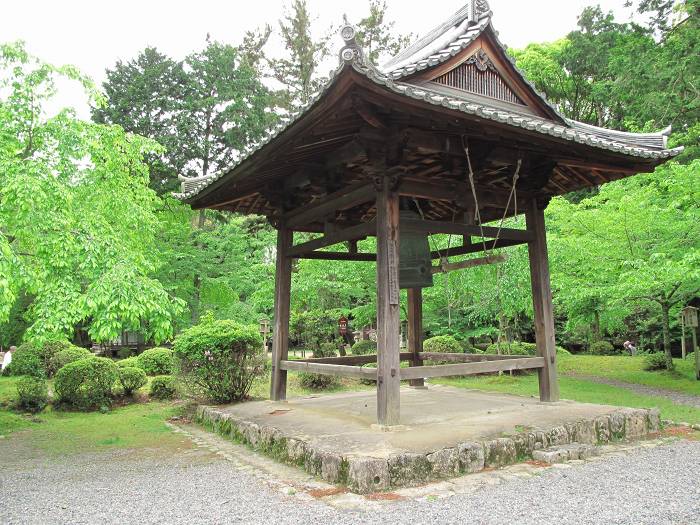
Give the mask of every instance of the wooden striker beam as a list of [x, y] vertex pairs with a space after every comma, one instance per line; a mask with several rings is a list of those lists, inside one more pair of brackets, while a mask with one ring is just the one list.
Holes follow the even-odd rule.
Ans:
[[535, 318], [535, 331], [538, 356], [544, 358], [544, 367], [538, 370], [539, 376], [539, 389], [541, 401], [559, 401], [559, 387], [557, 378], [555, 336], [552, 299], [545, 227], [544, 210], [538, 207], [535, 200], [526, 209], [526, 221], [528, 230], [533, 236], [532, 241], [528, 244], [531, 279], [532, 295]]
[[390, 177], [383, 177], [376, 201], [377, 215], [376, 224], [377, 246], [377, 356], [377, 412], [378, 424], [386, 426], [398, 425], [400, 420], [400, 362], [399, 335], [400, 331], [399, 288], [399, 195], [390, 185], [391, 181]]

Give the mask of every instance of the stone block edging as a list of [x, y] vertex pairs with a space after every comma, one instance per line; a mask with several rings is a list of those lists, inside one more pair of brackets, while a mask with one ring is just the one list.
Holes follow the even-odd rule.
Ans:
[[206, 428], [223, 436], [248, 445], [258, 451], [284, 463], [296, 465], [312, 475], [317, 476], [330, 483], [342, 485], [359, 494], [366, 494], [479, 472], [485, 468], [496, 468], [533, 458], [533, 451], [556, 446], [577, 443], [589, 445], [600, 445], [619, 441], [640, 439], [660, 431], [661, 421], [658, 409], [623, 409], [592, 419], [584, 419], [547, 429], [527, 430], [511, 436], [482, 441], [458, 443], [453, 446], [426, 453], [404, 452], [381, 458], [339, 453], [314, 446], [300, 437], [284, 435], [279, 429], [245, 420], [210, 406], [198, 406], [195, 420]]

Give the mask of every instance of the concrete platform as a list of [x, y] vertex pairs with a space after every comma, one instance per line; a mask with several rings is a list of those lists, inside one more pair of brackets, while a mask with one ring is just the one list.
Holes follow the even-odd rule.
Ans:
[[657, 410], [622, 409], [618, 407], [570, 402], [543, 403], [532, 398], [431, 385], [427, 390], [401, 388], [401, 426], [388, 431], [376, 427], [376, 401], [374, 392], [343, 393], [292, 399], [285, 403], [261, 401], [218, 407], [199, 407], [198, 419], [213, 430], [245, 442], [283, 461], [296, 464], [327, 481], [347, 485], [353, 490], [363, 493], [416, 484], [504, 465], [530, 458], [534, 450], [571, 443], [602, 444], [614, 440], [637, 439], [658, 431], [660, 422]]

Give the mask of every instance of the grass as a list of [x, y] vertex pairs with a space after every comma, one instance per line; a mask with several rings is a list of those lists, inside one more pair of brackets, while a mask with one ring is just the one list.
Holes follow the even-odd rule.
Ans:
[[[700, 423], [700, 409], [675, 404], [671, 401], [661, 397], [640, 395], [623, 388], [591, 382], [586, 380], [563, 376], [559, 382], [560, 386], [561, 398], [580, 402], [639, 408], [649, 408], [656, 407], [660, 409], [662, 418], [692, 423]], [[527, 396], [538, 396], [538, 382], [536, 374], [518, 375], [512, 376], [505, 374], [500, 376], [495, 375], [458, 378], [443, 378], [432, 380], [437, 383], [463, 388], [468, 388]]]
[[27, 441], [34, 447], [50, 455], [59, 455], [80, 452], [98, 451], [107, 448], [152, 448], [178, 444], [181, 440], [165, 425], [165, 420], [182, 412], [181, 404], [174, 402], [159, 402], [137, 403], [115, 408], [107, 413], [93, 412], [88, 413], [57, 411], [49, 407], [37, 415], [32, 416], [12, 412], [8, 407], [14, 397], [17, 378], [0, 376], [0, 435], [7, 435], [13, 432], [24, 431], [22, 439]]
[[694, 363], [693, 359], [675, 359], [676, 370], [672, 372], [664, 371], [649, 372], [644, 370], [644, 356], [602, 356], [580, 355], [560, 355], [558, 368], [561, 375], [586, 375], [612, 379], [621, 381], [693, 394], [700, 396], [700, 382], [695, 379]]

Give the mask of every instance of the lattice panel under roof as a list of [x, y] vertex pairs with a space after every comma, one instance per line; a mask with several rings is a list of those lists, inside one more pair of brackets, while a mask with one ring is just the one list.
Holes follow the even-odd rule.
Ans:
[[479, 52], [458, 67], [434, 79], [434, 82], [454, 88], [514, 104], [525, 105], [524, 103], [506, 83], [495, 69], [485, 53]]

